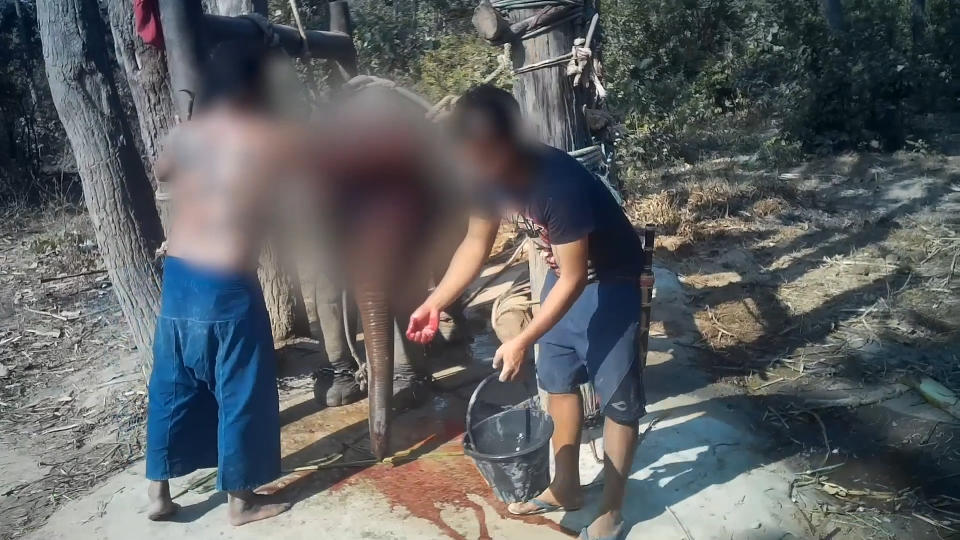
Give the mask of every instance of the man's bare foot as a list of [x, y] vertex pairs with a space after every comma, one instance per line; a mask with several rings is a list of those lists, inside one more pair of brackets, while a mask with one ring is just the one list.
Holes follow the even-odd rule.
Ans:
[[603, 513], [592, 522], [586, 529], [588, 540], [600, 539], [605, 540], [619, 540], [623, 532], [624, 524], [620, 511], [608, 511]]
[[150, 502], [147, 511], [147, 518], [153, 521], [161, 521], [169, 518], [175, 514], [181, 507], [172, 501], [170, 494], [169, 485], [168, 481], [151, 481], [148, 487], [148, 497]]
[[541, 513], [554, 510], [553, 506], [563, 510], [575, 510], [580, 508], [583, 503], [583, 495], [580, 486], [572, 487], [559, 486], [551, 484], [546, 490], [539, 495], [532, 501], [516, 503], [511, 503], [508, 507], [508, 511], [516, 515], [527, 515]]
[[228, 496], [229, 518], [232, 525], [239, 526], [248, 523], [273, 517], [286, 511], [292, 506], [288, 502], [270, 502], [277, 500], [273, 497], [255, 494], [249, 491], [241, 491], [239, 492], [230, 492]]

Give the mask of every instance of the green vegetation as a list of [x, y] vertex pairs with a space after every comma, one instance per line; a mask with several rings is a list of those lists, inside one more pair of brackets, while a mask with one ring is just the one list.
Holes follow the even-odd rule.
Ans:
[[[938, 134], [946, 132], [960, 109], [960, 2], [954, 0], [611, 0], [602, 2], [602, 54], [609, 105], [623, 126], [619, 148], [620, 172], [628, 180], [651, 166], [680, 162], [692, 163], [720, 156], [748, 156], [766, 165], [787, 166], [812, 153], [826, 154], [849, 150], [889, 151], [904, 148], [926, 152], [938, 152]], [[411, 86], [432, 100], [463, 92], [496, 68], [501, 50], [477, 39], [469, 21], [477, 0], [357, 0], [351, 4], [362, 70]], [[0, 111], [5, 129], [0, 130], [0, 192], [23, 201], [44, 198], [45, 178], [73, 174], [58, 123], [52, 120], [31, 4], [21, 1], [19, 17], [9, 2], [0, 6], [0, 43], [20, 54], [5, 55], [0, 63]], [[326, 0], [300, 0], [303, 24], [315, 28], [326, 27]], [[325, 86], [325, 63], [299, 66], [311, 86]], [[288, 1], [270, 0], [271, 19], [293, 25]], [[510, 86], [508, 75], [497, 78], [497, 85]]]

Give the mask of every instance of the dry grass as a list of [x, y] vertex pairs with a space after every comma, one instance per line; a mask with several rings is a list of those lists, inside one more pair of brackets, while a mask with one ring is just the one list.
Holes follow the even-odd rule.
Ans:
[[[960, 168], [960, 158], [925, 157], [906, 154], [892, 156], [852, 154], [810, 161], [787, 173], [746, 169], [736, 160], [718, 160], [648, 172], [643, 183], [645, 195], [635, 194], [627, 208], [635, 223], [659, 223], [661, 245], [674, 254], [665, 260], [674, 260], [697, 301], [695, 319], [706, 343], [719, 352], [733, 353], [745, 347], [774, 354], [803, 335], [843, 345], [845, 350], [883, 343], [911, 344], [926, 351], [937, 343], [957, 343], [960, 332], [960, 225], [950, 204], [960, 208], [960, 194], [955, 203], [928, 202], [901, 213], [898, 206], [946, 183]], [[953, 368], [917, 352], [902, 361], [912, 370], [932, 375], [953, 388], [960, 388], [960, 366], [954, 358]], [[878, 216], [889, 213], [896, 216], [871, 238]], [[878, 365], [881, 376], [888, 362], [872, 360], [862, 355], [869, 373]], [[738, 278], [732, 281], [723, 276], [732, 273]]]

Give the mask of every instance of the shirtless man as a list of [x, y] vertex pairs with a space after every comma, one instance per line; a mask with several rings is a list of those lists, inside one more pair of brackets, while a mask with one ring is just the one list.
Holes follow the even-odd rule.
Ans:
[[195, 118], [179, 128], [171, 137], [157, 165], [158, 177], [169, 182], [174, 205], [164, 269], [161, 312], [157, 322], [147, 416], [146, 476], [150, 481], [148, 519], [161, 520], [171, 517], [179, 507], [171, 498], [168, 480], [203, 468], [218, 467], [217, 489], [228, 492], [229, 520], [234, 526], [271, 517], [287, 510], [291, 505], [252, 492], [280, 475], [280, 425], [273, 342], [268, 317], [256, 272], [266, 226], [272, 219], [277, 180], [298, 176], [305, 166], [297, 137], [270, 112], [266, 80], [271, 58], [261, 45], [224, 44], [213, 53]]
[[[218, 467], [217, 488], [228, 493], [230, 522], [237, 525], [271, 517], [290, 508], [252, 491], [280, 475], [280, 431], [274, 353], [268, 317], [256, 273], [264, 238], [272, 228], [316, 223], [322, 227], [336, 263], [330, 272], [345, 277], [346, 286], [359, 290], [369, 283], [387, 288], [392, 309], [401, 311], [422, 301], [425, 288], [408, 285], [418, 254], [430, 253], [426, 219], [444, 199], [430, 172], [430, 133], [404, 111], [396, 108], [389, 99], [372, 92], [325, 111], [323, 122], [308, 127], [301, 121], [287, 121], [276, 114], [277, 105], [287, 108], [293, 100], [279, 96], [272, 67], [276, 65], [262, 45], [225, 42], [213, 53], [196, 116], [173, 134], [156, 168], [159, 177], [169, 182], [174, 205], [165, 263], [162, 302], [154, 348], [154, 368], [149, 388], [146, 459], [150, 501], [149, 519], [167, 519], [179, 509], [171, 499], [168, 480], [202, 468]], [[417, 366], [399, 365], [395, 371], [402, 376]], [[408, 272], [394, 272], [401, 264]], [[310, 242], [324, 243], [311, 235]]]

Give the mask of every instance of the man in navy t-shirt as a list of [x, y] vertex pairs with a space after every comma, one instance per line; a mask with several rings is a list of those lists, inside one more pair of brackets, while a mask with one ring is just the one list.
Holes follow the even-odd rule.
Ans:
[[493, 244], [500, 220], [493, 207], [517, 213], [553, 271], [548, 273], [541, 295], [541, 308], [520, 334], [497, 349], [493, 366], [502, 367], [500, 380], [518, 378], [529, 350], [535, 343], [540, 345], [536, 368], [539, 386], [549, 394], [547, 408], [554, 422], [555, 475], [549, 488], [528, 502], [510, 504], [510, 512], [520, 515], [575, 509], [584, 505], [578, 469], [583, 406], [578, 386], [591, 380], [600, 399], [604, 416], [605, 483], [599, 516], [580, 535], [589, 540], [618, 538], [625, 533], [621, 514], [624, 492], [636, 443], [639, 419], [646, 411], [637, 336], [641, 301], [639, 288], [642, 242], [607, 187], [566, 152], [523, 139], [518, 104], [509, 93], [491, 86], [479, 86], [459, 98], [451, 120], [463, 162], [481, 182], [482, 203], [470, 221], [468, 231], [438, 286], [410, 319], [407, 337], [424, 344], [435, 336], [439, 312], [456, 299], [479, 274]]

